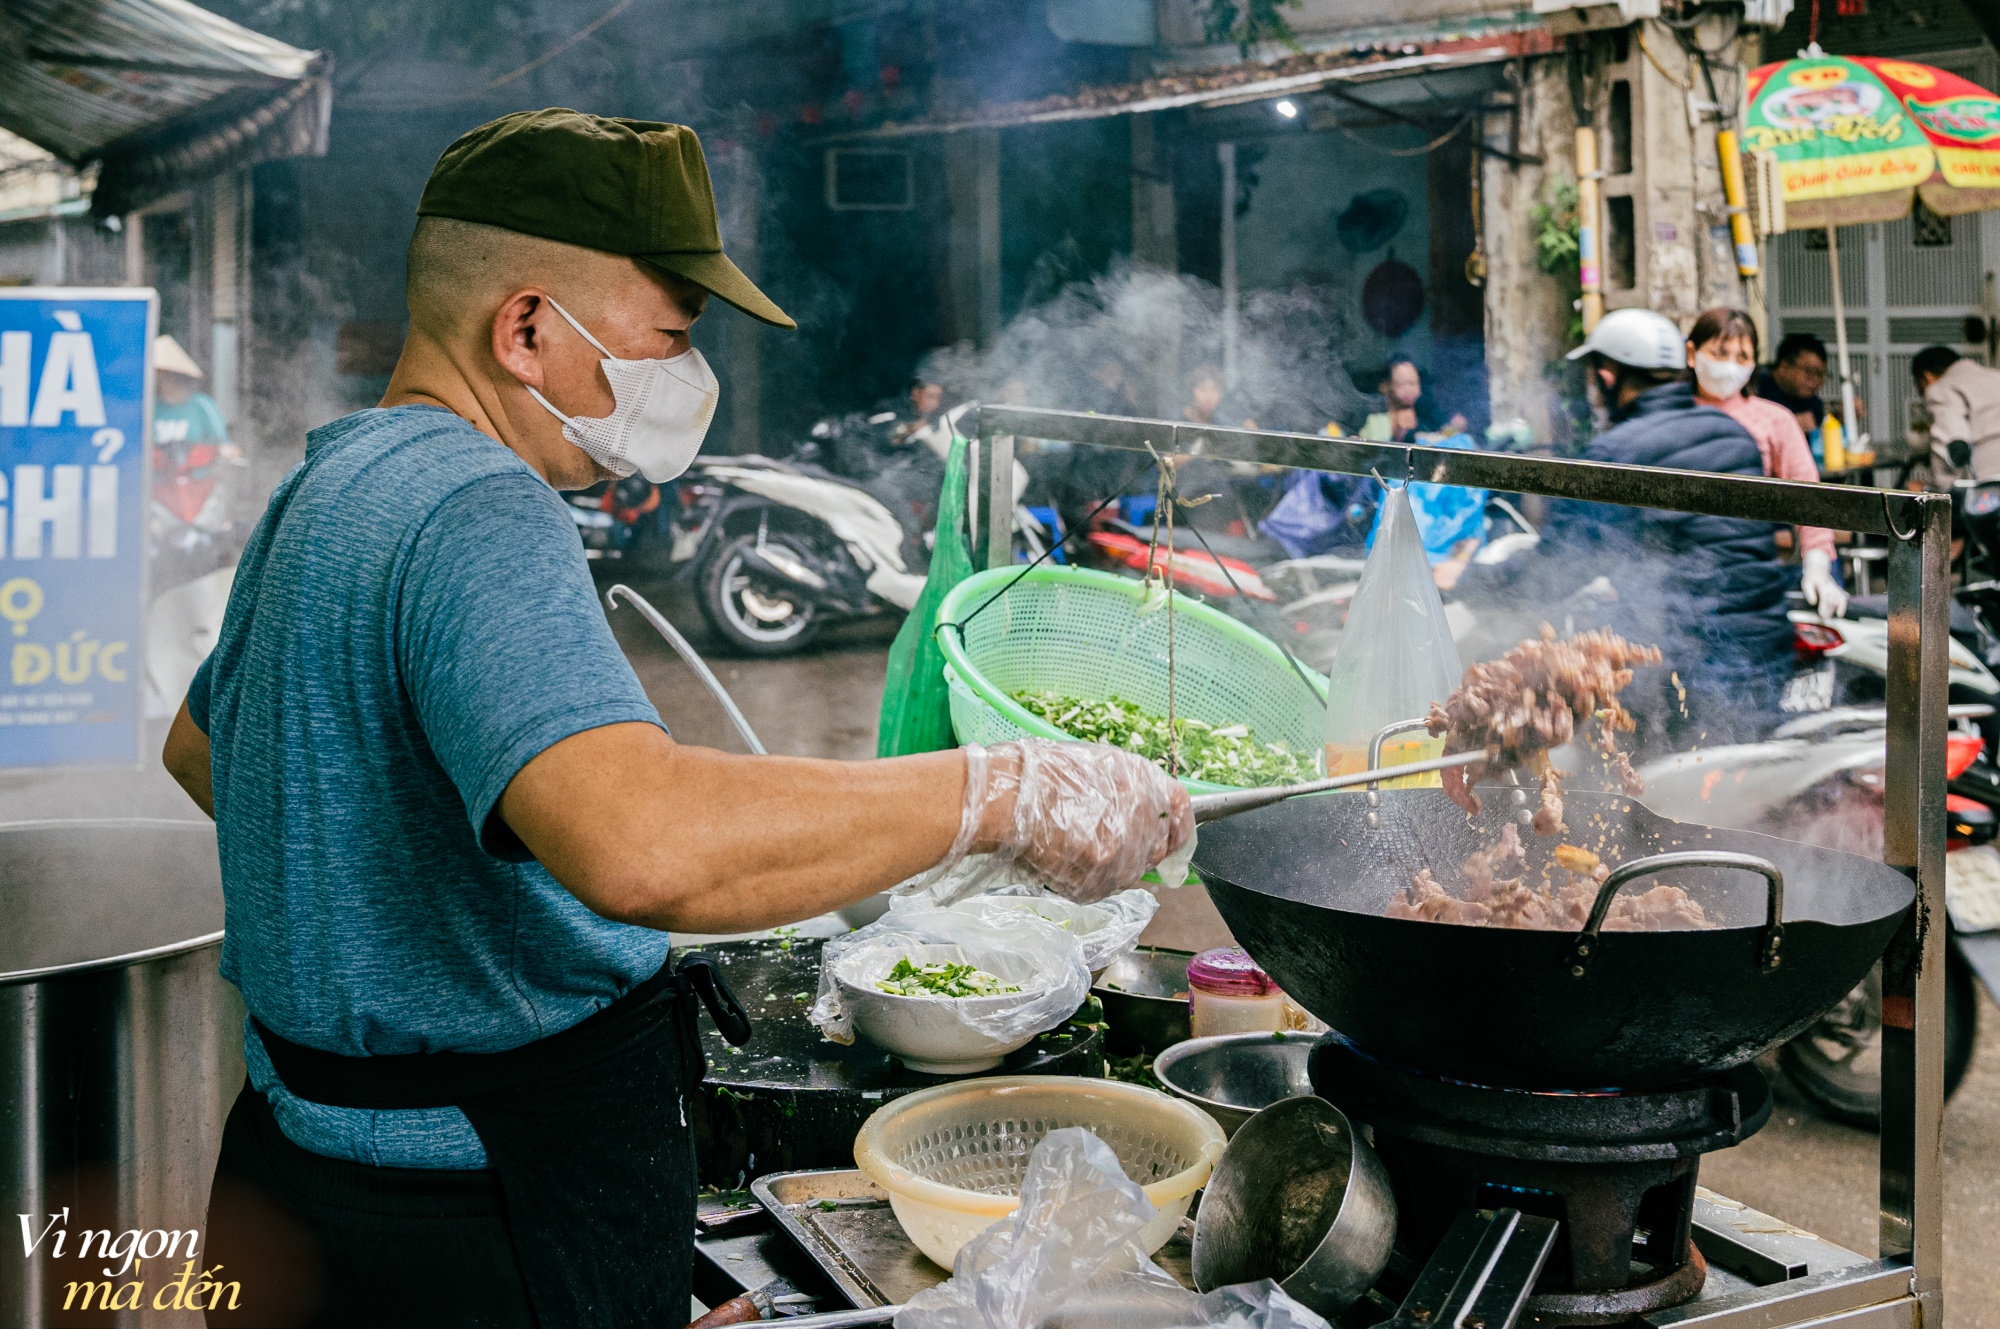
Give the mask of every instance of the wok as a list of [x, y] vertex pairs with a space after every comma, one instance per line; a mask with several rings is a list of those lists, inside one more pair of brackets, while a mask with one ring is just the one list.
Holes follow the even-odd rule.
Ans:
[[1491, 845], [1519, 809], [1515, 788], [1482, 788], [1484, 812], [1471, 819], [1438, 788], [1310, 797], [1279, 803], [1204, 826], [1193, 864], [1234, 936], [1289, 995], [1372, 1057], [1420, 1073], [1508, 1088], [1589, 1090], [1654, 1088], [1682, 1083], [1743, 1063], [1799, 1033], [1852, 989], [1881, 954], [1916, 894], [1910, 879], [1877, 861], [1752, 833], [1671, 821], [1624, 797], [1566, 793], [1568, 833], [1551, 839], [1522, 833], [1527, 882], [1568, 881], [1549, 861], [1556, 843], [1581, 844], [1612, 867], [1665, 854], [1673, 857], [1612, 875], [1595, 906], [1600, 921], [1616, 889], [1682, 886], [1720, 926], [1711, 930], [1571, 932], [1535, 931], [1386, 918], [1381, 912], [1425, 866], [1454, 894], [1463, 883], [1459, 865], [1470, 851]]

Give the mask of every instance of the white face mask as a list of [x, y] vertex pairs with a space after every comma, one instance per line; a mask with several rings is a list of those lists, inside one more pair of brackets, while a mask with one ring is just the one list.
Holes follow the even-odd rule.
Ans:
[[1719, 399], [1727, 399], [1743, 388], [1754, 372], [1754, 366], [1731, 360], [1717, 359], [1698, 352], [1695, 357], [1695, 375], [1701, 388], [1708, 396]]
[[594, 418], [565, 415], [532, 386], [527, 391], [562, 423], [562, 436], [620, 478], [638, 472], [657, 484], [672, 480], [684, 473], [698, 452], [719, 400], [719, 384], [701, 353], [692, 347], [680, 356], [664, 359], [623, 359], [615, 357], [571, 315], [552, 299], [548, 303], [584, 338], [606, 357], [600, 362], [616, 402], [610, 416]]

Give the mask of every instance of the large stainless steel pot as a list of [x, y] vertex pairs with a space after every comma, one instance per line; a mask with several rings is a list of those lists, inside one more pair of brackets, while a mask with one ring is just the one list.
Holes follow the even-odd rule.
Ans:
[[[224, 1118], [242, 1080], [240, 999], [217, 972], [223, 914], [214, 830], [207, 822], [93, 820], [0, 824], [0, 1082], [0, 1197], [8, 1230], [0, 1247], [0, 1325], [63, 1324], [64, 1285], [87, 1277], [101, 1282], [103, 1261], [73, 1258], [84, 1230], [204, 1230], [207, 1194]], [[155, 1291], [173, 1277], [180, 1262], [154, 1259], [115, 1282], [144, 1278], [146, 1310], [117, 1313], [117, 1324], [199, 1325], [199, 1313], [152, 1310]], [[24, 1256], [17, 1214], [29, 1214], [36, 1235], [68, 1207], [65, 1258], [50, 1260], [53, 1232], [31, 1259]]]

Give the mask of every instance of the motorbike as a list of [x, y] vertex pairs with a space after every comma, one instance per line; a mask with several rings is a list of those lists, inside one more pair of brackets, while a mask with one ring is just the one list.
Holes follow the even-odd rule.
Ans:
[[[840, 476], [814, 463], [816, 445], [808, 441], [794, 460], [750, 456], [698, 458], [683, 476], [663, 486], [636, 475], [565, 495], [587, 558], [599, 566], [650, 564], [691, 582], [698, 605], [709, 626], [729, 645], [743, 654], [777, 656], [803, 649], [831, 622], [910, 608], [921, 588], [928, 555], [921, 537], [925, 509], [902, 491], [913, 488], [882, 467], [865, 483]], [[930, 480], [928, 504], [936, 504], [936, 478]]]
[[[637, 478], [580, 492], [568, 500], [588, 554], [605, 561], [649, 558], [690, 583], [703, 618], [721, 639], [744, 655], [779, 656], [803, 649], [831, 623], [910, 610], [927, 574], [943, 463], [957, 420], [970, 406], [956, 407], [924, 427], [892, 440], [884, 429], [893, 415], [823, 421], [783, 459], [758, 455], [700, 457], [672, 484], [653, 488]], [[1017, 506], [1014, 521], [1018, 549], [1031, 559], [1042, 551], [1034, 519]], [[1016, 466], [1016, 496], [1025, 488], [1025, 473]], [[856, 473], [838, 473], [822, 460]]]
[[[1885, 756], [1886, 712], [1879, 707], [1840, 706], [1791, 719], [1757, 741], [1667, 756], [1639, 767], [1647, 806], [1674, 817], [1769, 834], [1879, 859], [1883, 841], [1882, 773]], [[1992, 705], [1952, 705], [1947, 743], [1947, 965], [1945, 1028], [1946, 1095], [1954, 1091], [1970, 1067], [1977, 1031], [1977, 983], [2000, 998], [2000, 859], [1995, 833], [2000, 830], [2000, 777], [1977, 723], [1992, 719]], [[1881, 998], [1879, 966], [1835, 1008], [1779, 1051], [1779, 1062], [1802, 1093], [1833, 1119], [1872, 1129], [1879, 1125]]]
[[659, 516], [663, 500], [662, 489], [636, 474], [616, 481], [608, 481], [564, 495], [587, 557], [592, 562], [624, 560], [631, 553], [635, 558], [644, 551], [643, 538], [660, 530]]
[[693, 583], [699, 608], [711, 628], [735, 649], [750, 655], [777, 656], [800, 650], [831, 622], [910, 609], [922, 588], [929, 555], [921, 539], [872, 493], [819, 468], [757, 456], [700, 459], [674, 485], [673, 503], [666, 516], [670, 563]]
[[154, 594], [192, 582], [234, 563], [248, 534], [247, 525], [236, 520], [231, 511], [236, 489], [249, 464], [240, 450], [228, 444], [193, 444], [162, 438], [153, 447], [153, 486], [148, 511], [149, 579]]
[[[1853, 597], [1846, 618], [1827, 618], [1795, 596], [1788, 615], [1794, 629], [1794, 657], [1775, 726], [1751, 741], [1651, 755], [1638, 764], [1646, 806], [1680, 820], [1751, 830], [1876, 858], [1882, 855], [1888, 630], [1886, 597]], [[2000, 645], [1980, 597], [2000, 603], [2000, 585], [1962, 587], [1953, 606], [1948, 675], [1953, 731], [1948, 738], [1948, 901], [1946, 1063], [1948, 1091], [1957, 1087], [1969, 1068], [1976, 1041], [1978, 983], [2000, 998], [2000, 817], [2000, 767], [1996, 767], [1996, 707], [2000, 707]], [[1881, 999], [1879, 966], [1832, 1011], [1779, 1051], [1779, 1060], [1793, 1084], [1830, 1118], [1873, 1129], [1879, 1123]], [[1484, 658], [1518, 640], [1529, 625], [1524, 618], [1472, 612], [1450, 600], [1446, 611], [1466, 658]], [[1564, 631], [1592, 617], [1590, 586], [1566, 603], [1538, 610]], [[1501, 559], [1519, 551], [1489, 546], [1479, 557]], [[1532, 532], [1506, 540], [1532, 546]]]

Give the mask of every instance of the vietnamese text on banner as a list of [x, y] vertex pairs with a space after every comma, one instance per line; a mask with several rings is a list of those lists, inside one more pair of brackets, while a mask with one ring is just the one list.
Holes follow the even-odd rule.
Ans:
[[154, 292], [135, 289], [80, 290], [21, 288], [0, 291], [0, 768], [137, 762], [138, 757], [147, 439], [150, 410], [150, 350], [156, 317]]

